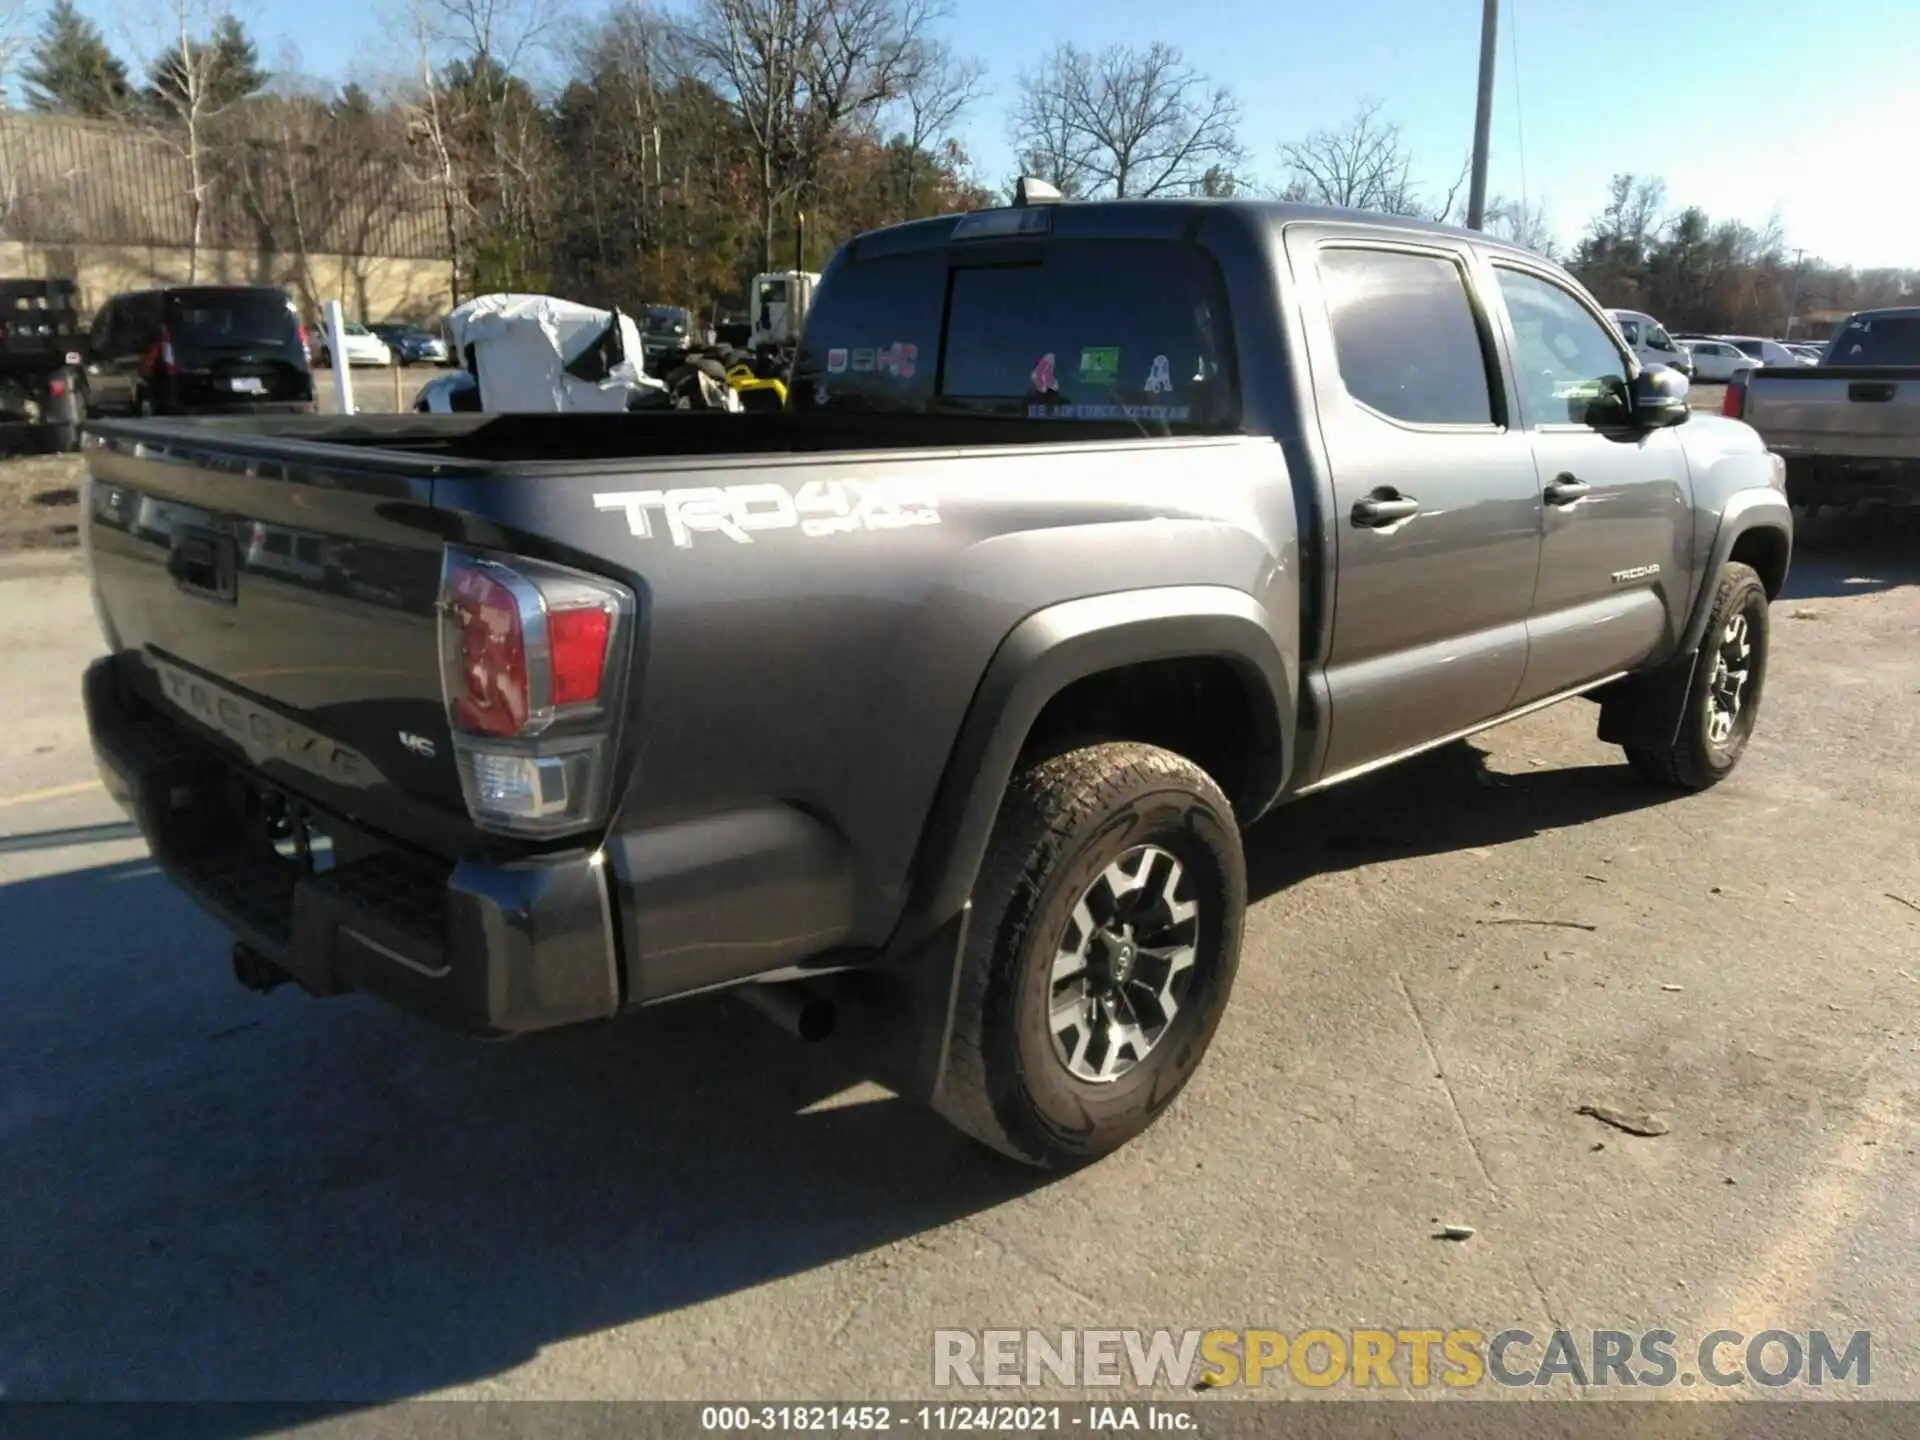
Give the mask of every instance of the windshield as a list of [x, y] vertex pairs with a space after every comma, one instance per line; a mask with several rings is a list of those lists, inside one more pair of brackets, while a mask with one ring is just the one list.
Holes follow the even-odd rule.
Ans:
[[817, 293], [794, 370], [794, 407], [808, 409], [984, 415], [1045, 422], [1129, 422], [1229, 429], [1237, 418], [1224, 304], [1212, 264], [1198, 248], [1158, 242], [1055, 241], [1015, 262], [986, 263], [992, 251], [925, 251], [845, 265]]
[[672, 307], [648, 307], [642, 327], [648, 330], [683, 334], [689, 329], [690, 315], [686, 310]]
[[786, 280], [767, 280], [762, 282], [759, 288], [759, 300], [764, 303], [784, 303], [787, 297]]
[[1859, 315], [1850, 319], [1829, 343], [1823, 363], [1831, 365], [1920, 366], [1920, 313]]
[[1763, 359], [1765, 355], [1765, 342], [1757, 339], [1732, 339], [1729, 343], [1750, 358]]
[[276, 348], [294, 350], [299, 349], [299, 323], [289, 298], [274, 291], [224, 290], [185, 290], [171, 293], [168, 298], [168, 324], [173, 345], [186, 349]]

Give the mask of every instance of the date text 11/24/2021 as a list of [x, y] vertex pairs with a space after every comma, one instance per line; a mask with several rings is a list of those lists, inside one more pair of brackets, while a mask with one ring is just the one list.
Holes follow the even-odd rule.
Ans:
[[964, 1404], [933, 1405], [835, 1404], [713, 1405], [701, 1409], [700, 1430], [705, 1433], [768, 1431], [805, 1431], [838, 1433], [951, 1432], [1033, 1434], [1081, 1431], [1100, 1433], [1129, 1430], [1192, 1433], [1199, 1425], [1191, 1408], [1140, 1404], [1046, 1405]]

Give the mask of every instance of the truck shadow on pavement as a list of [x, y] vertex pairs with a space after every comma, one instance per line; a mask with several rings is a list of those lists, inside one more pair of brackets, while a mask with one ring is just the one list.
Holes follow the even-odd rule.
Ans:
[[[0, 1166], [6, 1175], [0, 1245], [0, 1382], [8, 1399], [400, 1399], [489, 1378], [530, 1362], [547, 1346], [716, 1299], [905, 1240], [1037, 1188], [1045, 1177], [990, 1158], [921, 1109], [869, 1088], [841, 1096], [856, 1079], [737, 1004], [695, 1000], [627, 1022], [492, 1044], [443, 1033], [359, 998], [317, 1003], [283, 989], [266, 998], [241, 992], [229, 974], [223, 937], [143, 862], [75, 871], [0, 888]], [[676, 1329], [671, 1343], [652, 1330], [592, 1360], [593, 1383], [627, 1395], [668, 1384], [697, 1393], [745, 1392], [756, 1367], [752, 1353]], [[811, 1348], [828, 1316], [773, 1313], [760, 1325], [716, 1317], [710, 1328]]]
[[1495, 846], [1676, 800], [1673, 795], [1641, 781], [1625, 763], [1537, 769], [1514, 774], [1495, 773], [1486, 766], [1486, 754], [1470, 742], [1460, 742], [1286, 806], [1250, 829], [1246, 841], [1250, 901], [1263, 899], [1315, 875], [1416, 856]]
[[1822, 520], [1812, 532], [1798, 534], [1787, 581], [1779, 600], [1783, 602], [1843, 597], [1887, 590], [1906, 585], [1920, 585], [1920, 510], [1882, 514], [1842, 517], [1839, 521]]
[[[142, 861], [70, 871], [0, 887], [0, 1162], [7, 1176], [0, 1256], [0, 1381], [9, 1399], [237, 1399], [374, 1403], [487, 1380], [530, 1362], [546, 1347], [726, 1297], [902, 1242], [1033, 1191], [1046, 1181], [975, 1148], [916, 1106], [887, 1096], [735, 1004], [697, 999], [621, 1023], [491, 1044], [443, 1033], [359, 998], [317, 1004], [286, 989], [264, 998], [241, 991], [228, 972], [224, 937]], [[1664, 800], [1619, 765], [1489, 776], [1480, 751], [1462, 744], [1289, 809], [1248, 839], [1256, 898], [1322, 870], [1509, 840]], [[767, 1346], [816, 1346], [828, 1316], [786, 1313], [770, 1295], [764, 1320], [723, 1313], [698, 1326], [640, 1330], [562, 1371], [561, 1392], [590, 1382], [612, 1392], [745, 1393], [755, 1368], [751, 1352], [691, 1336], [751, 1333]], [[249, 1412], [233, 1412], [214, 1429], [243, 1433]]]

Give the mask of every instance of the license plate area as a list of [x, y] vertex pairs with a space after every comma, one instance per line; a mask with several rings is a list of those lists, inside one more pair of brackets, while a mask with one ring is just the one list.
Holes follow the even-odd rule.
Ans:
[[266, 394], [266, 383], [263, 378], [251, 376], [228, 377], [225, 383], [229, 390], [238, 394], [261, 395]]

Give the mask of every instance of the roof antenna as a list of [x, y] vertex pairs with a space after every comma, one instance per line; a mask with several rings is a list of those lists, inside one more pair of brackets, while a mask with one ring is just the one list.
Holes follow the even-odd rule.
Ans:
[[1058, 188], [1036, 177], [1022, 176], [1017, 181], [1014, 192], [1013, 203], [1014, 207], [1025, 207], [1042, 204], [1060, 203], [1065, 197]]

